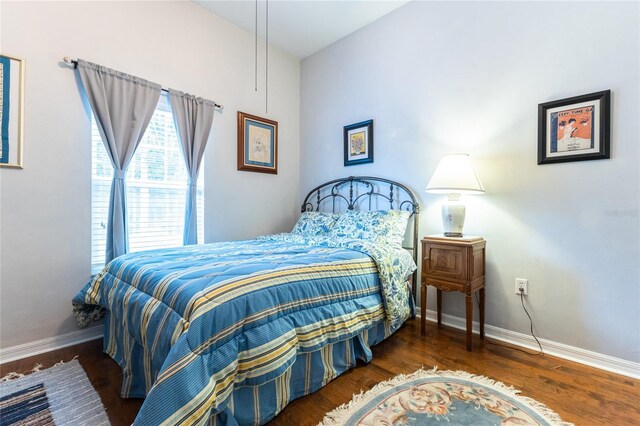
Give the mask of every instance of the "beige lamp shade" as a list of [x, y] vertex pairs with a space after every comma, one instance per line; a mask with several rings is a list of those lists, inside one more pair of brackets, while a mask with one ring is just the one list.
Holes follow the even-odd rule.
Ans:
[[461, 194], [480, 194], [484, 193], [484, 189], [476, 173], [468, 154], [450, 154], [444, 156], [439, 163], [426, 188], [426, 192], [437, 193], [444, 193], [449, 195], [447, 203], [443, 204], [442, 209], [442, 214], [444, 233], [446, 237], [458, 238], [463, 236], [463, 229], [466, 211], [464, 204], [459, 201]]
[[441, 159], [426, 188], [426, 192], [437, 193], [477, 194], [484, 193], [484, 189], [476, 173], [470, 158], [468, 154], [460, 153], [462, 154], [450, 154], [446, 155]]

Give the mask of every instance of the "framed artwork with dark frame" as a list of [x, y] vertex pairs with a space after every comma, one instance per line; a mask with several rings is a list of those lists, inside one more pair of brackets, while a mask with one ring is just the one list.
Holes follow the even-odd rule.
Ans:
[[277, 174], [278, 146], [278, 122], [242, 112], [238, 111], [237, 116], [238, 122], [237, 134], [237, 170], [265, 173]]
[[348, 166], [373, 162], [373, 119], [346, 126], [344, 126], [344, 166]]
[[606, 159], [610, 158], [610, 90], [609, 90], [538, 104], [538, 164], [544, 164], [575, 161]]

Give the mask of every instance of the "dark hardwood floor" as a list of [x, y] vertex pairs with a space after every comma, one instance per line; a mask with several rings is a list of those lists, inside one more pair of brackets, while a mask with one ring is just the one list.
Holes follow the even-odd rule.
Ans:
[[[271, 422], [269, 426], [314, 425], [323, 419], [324, 414], [339, 405], [349, 401], [354, 393], [369, 389], [379, 382], [401, 373], [410, 373], [423, 366], [427, 369], [437, 365], [440, 370], [464, 370], [471, 373], [484, 375], [520, 389], [524, 395], [542, 402], [561, 415], [563, 419], [581, 425], [640, 425], [640, 381], [546, 355], [541, 357], [529, 355], [518, 349], [481, 341], [475, 334], [473, 353], [466, 352], [465, 332], [445, 327], [440, 329], [433, 323], [427, 323], [427, 338], [420, 338], [419, 321], [413, 319], [393, 336], [373, 348], [374, 358], [369, 365], [360, 365], [334, 380], [318, 392], [292, 402]], [[0, 377], [12, 371], [22, 372], [30, 370], [37, 362], [47, 368], [60, 361], [69, 361], [76, 355], [102, 399], [113, 425], [130, 425], [135, 417], [143, 400], [124, 400], [120, 398], [121, 372], [115, 362], [101, 352], [102, 342], [98, 340], [33, 357], [0, 365]]]

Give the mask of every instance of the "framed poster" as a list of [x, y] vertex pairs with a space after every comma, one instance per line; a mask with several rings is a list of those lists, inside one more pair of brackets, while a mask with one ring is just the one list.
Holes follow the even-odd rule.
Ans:
[[373, 119], [350, 125], [344, 127], [344, 166], [348, 166], [373, 162]]
[[538, 113], [538, 164], [604, 159], [610, 158], [610, 90], [539, 104]]
[[238, 111], [238, 125], [237, 168], [238, 170], [264, 173], [277, 174], [278, 144], [278, 122]]
[[24, 90], [25, 60], [4, 54], [0, 54], [0, 167], [23, 168], [23, 132]]

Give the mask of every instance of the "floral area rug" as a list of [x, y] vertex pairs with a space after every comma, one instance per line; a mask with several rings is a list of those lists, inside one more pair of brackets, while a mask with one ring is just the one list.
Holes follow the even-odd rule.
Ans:
[[102, 403], [98, 394], [92, 386], [85, 372], [79, 362], [75, 359], [67, 363], [60, 363], [50, 368], [41, 370], [39, 365], [28, 375], [12, 373], [0, 379], [0, 425], [27, 426], [60, 426], [64, 425], [83, 426], [106, 426], [110, 424]]
[[379, 425], [392, 426], [444, 424], [449, 426], [466, 425], [570, 425], [543, 404], [532, 399], [518, 395], [519, 391], [491, 379], [461, 371], [439, 371], [435, 368], [429, 371], [421, 370], [409, 375], [400, 375], [388, 381], [380, 383], [367, 392], [354, 396], [351, 402], [341, 406], [326, 415], [320, 426], [340, 425], [349, 426], [368, 426]]

